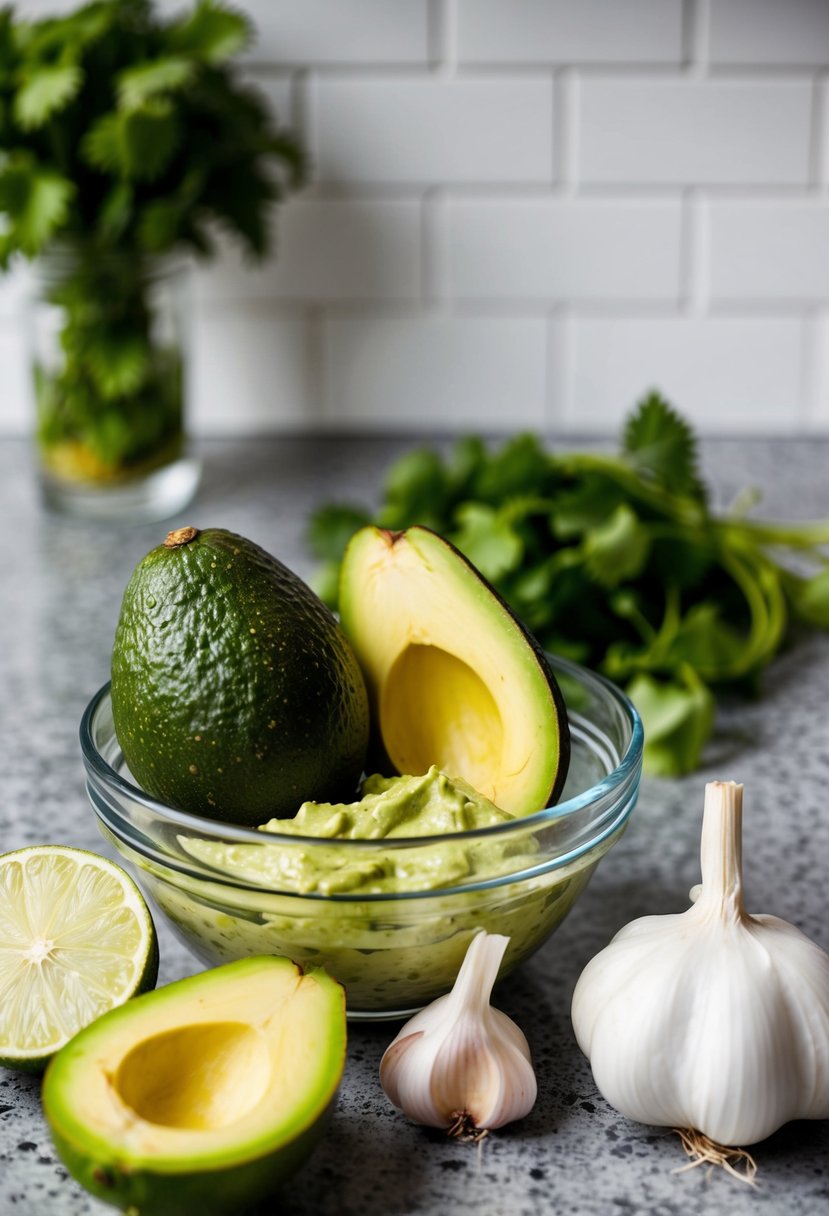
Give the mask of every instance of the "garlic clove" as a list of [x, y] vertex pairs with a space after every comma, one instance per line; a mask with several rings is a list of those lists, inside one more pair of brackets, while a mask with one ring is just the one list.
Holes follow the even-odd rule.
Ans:
[[509, 938], [481, 932], [471, 942], [452, 991], [416, 1014], [403, 1028], [384, 1054], [380, 1068], [381, 1083], [389, 1099], [415, 1122], [447, 1129], [494, 1129], [526, 1115], [535, 1103], [537, 1087], [529, 1046], [523, 1033], [506, 1015], [490, 1006], [489, 999]]

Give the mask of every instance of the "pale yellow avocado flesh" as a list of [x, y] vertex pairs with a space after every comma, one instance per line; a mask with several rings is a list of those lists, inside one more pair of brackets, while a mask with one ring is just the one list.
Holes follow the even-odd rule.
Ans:
[[246, 1023], [227, 1021], [193, 1025], [169, 1030], [138, 1043], [122, 1060], [112, 1082], [115, 1092], [122, 1103], [146, 1122], [170, 1128], [210, 1131], [235, 1124], [261, 1103], [276, 1062], [271, 1060], [266, 1037], [260, 1028]]
[[[386, 749], [400, 773], [421, 773], [431, 757], [439, 757], [438, 767], [464, 779], [480, 793], [504, 809], [504, 792], [493, 769], [492, 758], [504, 754], [505, 727], [496, 701], [481, 677], [459, 657], [434, 645], [407, 640], [391, 666], [381, 687], [380, 712]], [[525, 769], [530, 757], [518, 755], [519, 772]], [[516, 774], [498, 774], [502, 780]]]
[[139, 1169], [146, 1162], [156, 1171], [180, 1171], [183, 1164], [211, 1169], [256, 1156], [290, 1140], [321, 1116], [333, 1097], [342, 1072], [345, 1046], [344, 990], [321, 971], [305, 974], [285, 959], [264, 958], [240, 961], [157, 991], [128, 1003], [78, 1036], [54, 1060], [46, 1079], [47, 1114], [62, 1136], [105, 1160], [113, 1155]]
[[341, 572], [340, 609], [342, 624], [366, 677], [374, 721], [379, 724], [383, 747], [397, 772], [420, 775], [433, 764], [450, 776], [464, 779], [485, 797], [515, 816], [542, 810], [560, 789], [561, 759], [570, 753], [564, 705], [547, 664], [524, 629], [483, 579], [450, 544], [425, 528], [415, 527], [399, 534], [368, 526], [350, 541]]

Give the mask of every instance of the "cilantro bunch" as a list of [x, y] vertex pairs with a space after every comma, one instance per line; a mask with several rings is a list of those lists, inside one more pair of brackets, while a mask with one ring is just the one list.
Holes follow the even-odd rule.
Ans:
[[190, 10], [166, 19], [156, 14], [150, 0], [95, 0], [67, 15], [30, 22], [17, 19], [11, 7], [0, 9], [0, 270], [16, 255], [43, 258], [48, 275], [46, 298], [62, 311], [63, 370], [35, 369], [41, 446], [55, 455], [51, 463], [106, 479], [170, 452], [180, 438], [182, 393], [180, 352], [155, 349], [153, 335], [152, 290], [156, 259], [181, 250], [209, 257], [220, 231], [233, 235], [255, 259], [268, 252], [270, 208], [303, 178], [304, 155], [294, 138], [275, 126], [263, 97], [240, 80], [230, 59], [253, 39], [249, 20], [214, 0], [199, 0]]
[[[533, 435], [521, 435], [492, 452], [474, 436], [460, 440], [447, 460], [431, 449], [414, 450], [395, 463], [386, 478], [381, 506], [376, 515], [357, 506], [332, 504], [319, 508], [310, 521], [308, 540], [321, 565], [317, 589], [336, 607], [338, 566], [346, 543], [355, 530], [370, 521], [395, 530], [422, 523], [450, 539], [495, 586], [546, 649], [599, 670], [625, 688], [644, 717], [646, 732], [645, 768], [658, 775], [676, 775], [694, 770], [712, 728], [716, 692], [728, 688], [756, 692], [761, 672], [779, 650], [791, 617], [818, 628], [829, 628], [829, 560], [819, 547], [829, 543], [829, 523], [780, 526], [736, 516], [715, 517], [699, 474], [695, 438], [688, 424], [658, 394], [651, 394], [628, 416], [617, 455], [580, 452], [549, 453]], [[795, 551], [810, 572], [796, 573], [782, 562]]]
[[166, 21], [156, 15], [150, 0], [96, 0], [67, 15], [30, 22], [16, 19], [12, 7], [0, 9], [0, 213], [6, 219], [0, 239], [0, 260], [4, 265], [13, 252], [36, 257], [57, 237], [79, 239], [103, 250], [116, 248], [156, 254], [185, 246], [205, 255], [212, 251], [217, 225], [235, 234], [254, 256], [265, 252], [268, 245], [267, 208], [302, 177], [303, 156], [294, 138], [276, 129], [262, 97], [239, 81], [228, 61], [253, 39], [248, 19], [212, 0], [200, 0], [190, 11]]

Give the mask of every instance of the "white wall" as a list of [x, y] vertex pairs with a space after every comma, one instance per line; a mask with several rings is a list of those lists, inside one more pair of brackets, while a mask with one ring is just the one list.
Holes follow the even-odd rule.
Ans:
[[[246, 0], [261, 35], [247, 69], [269, 92], [281, 115], [302, 133], [315, 163], [315, 183], [280, 213], [278, 260], [252, 272], [231, 254], [197, 276], [192, 416], [201, 432], [365, 427], [608, 430], [645, 389], [658, 384], [705, 432], [828, 430], [829, 418], [829, 0]], [[26, 428], [25, 371], [17, 326], [19, 283], [0, 288], [0, 428]], [[17, 9], [32, 13], [72, 6], [63, 0], [22, 0]]]

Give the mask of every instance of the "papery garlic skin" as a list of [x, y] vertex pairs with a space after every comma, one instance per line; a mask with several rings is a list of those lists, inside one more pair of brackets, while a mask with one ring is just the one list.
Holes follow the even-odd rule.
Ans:
[[451, 992], [433, 1002], [407, 1022], [382, 1057], [380, 1068], [381, 1085], [392, 1102], [416, 1123], [447, 1129], [462, 1115], [477, 1129], [494, 1129], [521, 1118], [532, 1109], [538, 1091], [529, 1046], [523, 1033], [507, 1016], [488, 1003], [509, 938], [481, 932], [472, 940]]
[[585, 967], [574, 992], [571, 1018], [579, 1045], [590, 1060], [596, 1083], [605, 1098], [625, 1116], [643, 1123], [696, 1129], [721, 1146], [744, 1146], [762, 1140], [790, 1120], [829, 1118], [829, 956], [795, 927], [773, 916], [748, 916], [743, 906], [741, 860], [742, 785], [717, 782], [707, 785], [701, 849], [702, 889], [692, 907], [678, 915], [644, 917], [629, 924]]

